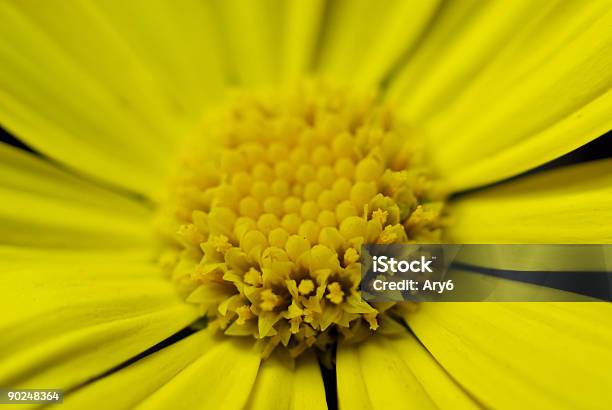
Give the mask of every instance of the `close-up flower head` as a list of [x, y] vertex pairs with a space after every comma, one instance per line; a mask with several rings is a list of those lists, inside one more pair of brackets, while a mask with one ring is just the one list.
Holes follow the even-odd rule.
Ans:
[[[612, 1], [603, 0], [0, 0], [0, 408], [126, 409], [612, 409], [612, 286], [612, 211]], [[438, 294], [466, 282], [488, 297], [436, 300], [415, 298], [415, 289], [375, 296], [365, 293], [370, 248], [423, 246], [478, 245], [559, 245], [564, 251], [523, 255], [518, 247], [497, 258], [479, 254], [486, 268], [455, 262]], [[423, 255], [408, 267], [424, 282], [437, 256]], [[575, 256], [592, 248], [597, 260]], [[583, 300], [567, 296], [577, 289]]]

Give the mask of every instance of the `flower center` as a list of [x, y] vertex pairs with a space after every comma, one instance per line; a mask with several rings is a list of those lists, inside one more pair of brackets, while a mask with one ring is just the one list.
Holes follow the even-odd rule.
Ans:
[[188, 302], [199, 306], [213, 328], [228, 335], [253, 337], [258, 340], [264, 357], [282, 344], [294, 357], [313, 346], [323, 350], [338, 340], [359, 341], [378, 330], [392, 331], [394, 311], [403, 307], [390, 304], [374, 306], [362, 300], [359, 293], [361, 246], [366, 243], [438, 242], [440, 237], [442, 201], [410, 130], [395, 118], [391, 109], [378, 103], [375, 94], [364, 94], [318, 82], [305, 82], [294, 88], [277, 93], [247, 93], [239, 95], [205, 122], [198, 135], [189, 141], [172, 184], [171, 196], [161, 216], [175, 243], [162, 261]]

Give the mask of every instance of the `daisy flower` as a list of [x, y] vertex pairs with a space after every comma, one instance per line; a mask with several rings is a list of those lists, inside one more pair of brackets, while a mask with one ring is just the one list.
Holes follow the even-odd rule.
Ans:
[[0, 124], [17, 140], [0, 146], [0, 387], [65, 390], [63, 408], [155, 409], [174, 408], [420, 408], [608, 408], [612, 397], [612, 308], [606, 303], [366, 303], [359, 295], [361, 245], [369, 243], [612, 243], [612, 160], [608, 158], [544, 171], [527, 173], [606, 134], [612, 127], [612, 9], [609, 1], [453, 1], [293, 0], [63, 1], [5, 0], [0, 3]]

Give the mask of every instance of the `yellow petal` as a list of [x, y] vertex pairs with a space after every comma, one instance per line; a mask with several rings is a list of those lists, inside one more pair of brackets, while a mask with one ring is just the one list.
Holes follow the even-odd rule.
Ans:
[[5, 144], [0, 144], [0, 186], [44, 196], [90, 205], [110, 211], [125, 213], [133, 218], [145, 215], [150, 212], [142, 202], [103, 188], [95, 184], [90, 183], [70, 173], [65, 171], [36, 155]]
[[[449, 187], [455, 190], [460, 190], [504, 179], [536, 167], [561, 156], [607, 133], [612, 127], [612, 122], [608, 114], [612, 108], [612, 90], [608, 90], [568, 115], [559, 119], [540, 132], [528, 136], [522, 135], [520, 139], [511, 142], [511, 147], [491, 150], [484, 146], [479, 150], [479, 158], [468, 163], [455, 164], [457, 172], [452, 172], [448, 169], [440, 171], [444, 176]], [[465, 141], [466, 146], [472, 146], [472, 143]], [[486, 138], [475, 144], [480, 145]], [[438, 160], [439, 165], [446, 160]], [[516, 123], [509, 120], [510, 125]]]
[[[370, 408], [381, 409], [400, 408], [423, 409], [435, 409], [437, 406], [411, 370], [393, 350], [393, 346], [383, 337], [373, 337], [358, 345], [343, 345], [339, 348], [337, 365], [338, 373], [339, 405], [343, 408]], [[353, 389], [353, 384], [347, 382], [357, 379], [357, 388]], [[358, 380], [360, 375], [363, 381]], [[347, 365], [346, 369], [340, 368]], [[352, 371], [357, 374], [351, 375]], [[349, 352], [354, 349], [354, 353]]]
[[189, 365], [207, 352], [215, 341], [210, 332], [200, 331], [184, 339], [138, 361], [121, 370], [84, 387], [65, 397], [62, 408], [73, 409], [96, 408], [103, 402], [106, 408], [118, 409], [131, 409], [169, 381]]
[[303, 76], [310, 70], [314, 60], [320, 26], [322, 21], [325, 4], [324, 0], [301, 1], [303, 0], [288, 0], [285, 12], [286, 14], [283, 41], [282, 62], [282, 75], [284, 80], [295, 80]]
[[277, 354], [274, 354], [262, 363], [257, 374], [256, 380], [249, 398], [246, 408], [250, 410], [256, 410], [260, 409], [265, 410], [272, 408], [285, 409], [289, 409], [291, 405], [291, 400], [294, 370], [292, 365], [288, 360], [284, 361], [279, 358]]
[[411, 333], [407, 333], [400, 337], [388, 339], [389, 345], [393, 347], [386, 354], [390, 356], [395, 356], [401, 359], [406, 366], [407, 366], [438, 408], [443, 409], [455, 410], [464, 409], [474, 409], [481, 408], [461, 388], [448, 374], [445, 370], [433, 357]]
[[423, 303], [418, 311], [406, 317], [411, 329], [445, 370], [477, 400], [487, 407], [503, 409], [516, 408], [516, 402], [525, 408], [552, 409], [593, 408], [607, 408], [611, 400], [612, 384], [609, 373], [612, 362], [612, 354], [609, 347], [612, 342], [612, 332], [609, 325], [612, 315], [612, 307], [607, 303]]
[[[144, 262], [133, 262], [116, 260], [111, 256], [104, 261], [89, 261], [88, 258], [41, 261], [37, 264], [24, 261], [0, 262], [0, 280], [3, 296], [0, 301], [4, 313], [0, 319], [0, 324], [4, 327], [15, 327], [19, 323], [37, 321], [46, 326], [46, 315], [56, 311], [77, 319], [88, 311], [97, 309], [101, 316], [88, 317], [86, 323], [90, 324], [100, 320], [109, 319], [103, 313], [107, 310], [112, 319], [119, 319], [129, 314], [148, 313], [151, 308], [162, 307], [177, 300], [170, 283], [161, 278], [158, 266]], [[62, 324], [55, 323], [56, 330], [48, 329], [51, 334], [59, 333], [63, 330], [82, 325], [76, 321], [67, 321]], [[109, 302], [113, 300], [134, 303], [140, 296], [140, 306], [111, 306]], [[37, 331], [35, 327], [24, 329], [13, 329], [10, 333]], [[26, 340], [22, 345], [36, 342], [36, 340]], [[2, 341], [8, 343], [9, 338], [5, 337]], [[146, 295], [151, 295], [147, 300]]]
[[[363, 345], [339, 346], [337, 365], [339, 397], [339, 408], [371, 408], [372, 403], [379, 403], [380, 408], [424, 408], [431, 407], [432, 403], [439, 409], [475, 409], [479, 407], [455, 382], [416, 339], [412, 334], [406, 332], [398, 337], [391, 337], [375, 341], [371, 340], [365, 341]], [[369, 388], [369, 394], [364, 394], [364, 389], [372, 379], [383, 377], [387, 370], [378, 374], [372, 363], [377, 361], [390, 362], [397, 366], [403, 367], [402, 371], [409, 375], [401, 380], [412, 384], [411, 388], [417, 392], [416, 399], [411, 396], [402, 396], [407, 392], [404, 388], [383, 391], [373, 388]], [[382, 348], [366, 357], [365, 344], [374, 343]], [[386, 394], [386, 398], [380, 397]]]
[[250, 396], [247, 408], [252, 410], [259, 409], [265, 410], [274, 408], [279, 409], [327, 409], [320, 368], [315, 354], [309, 351], [298, 358], [294, 365], [291, 359], [282, 357], [278, 354], [274, 354], [263, 362], [257, 375], [257, 379]]
[[229, 63], [229, 72], [242, 84], [249, 85], [274, 82], [278, 78], [279, 70], [280, 52], [278, 43], [282, 36], [281, 30], [286, 2], [279, 0], [266, 0], [255, 2], [244, 2], [240, 0], [213, 1], [213, 11], [222, 37], [225, 41], [226, 57]]
[[81, 266], [85, 264], [88, 266], [93, 265], [104, 266], [109, 264], [109, 261], [118, 262], [148, 262], [155, 258], [155, 250], [146, 248], [124, 249], [90, 249], [86, 250], [72, 249], [39, 248], [31, 247], [0, 245], [0, 270], [6, 270], [6, 268], [22, 268], [34, 266], [45, 266], [68, 267]]
[[337, 350], [336, 365], [338, 395], [339, 407], [346, 409], [358, 409], [369, 410], [374, 408], [368, 392], [364, 375], [361, 367], [362, 363], [359, 353], [359, 347], [355, 344], [348, 344], [346, 345], [340, 345]]
[[319, 71], [325, 75], [332, 76], [344, 81], [350, 80], [366, 85], [376, 84], [388, 73], [394, 63], [414, 45], [431, 19], [440, 2], [436, 0], [414, 2], [398, 1], [386, 1], [383, 8], [379, 3], [368, 0], [358, 0], [356, 1], [340, 1], [331, 3], [328, 22], [321, 41], [322, 46]]
[[78, 247], [89, 246], [107, 248], [114, 245], [127, 246], [150, 246], [152, 239], [149, 226], [150, 211], [142, 204], [79, 179], [24, 151], [0, 143], [0, 219], [2, 226], [0, 233], [0, 241], [10, 244], [62, 245], [68, 247]]
[[133, 219], [128, 216], [98, 209], [71, 201], [60, 200], [20, 191], [0, 187], [0, 223], [3, 227], [0, 231], [0, 241], [7, 244], [46, 246], [61, 246], [69, 248], [97, 247], [104, 248], [119, 246], [130, 247], [151, 245], [152, 235], [148, 221], [143, 218]]
[[[508, 2], [478, 7], [459, 34], [450, 29], [440, 36], [432, 35], [433, 44], [427, 39], [422, 52], [426, 56], [420, 59], [418, 55], [406, 67], [407, 77], [397, 81], [392, 97], [398, 99], [405, 114], [429, 135], [432, 157], [439, 172], [455, 191], [501, 180], [535, 167], [560, 156], [607, 132], [612, 126], [609, 113], [612, 108], [612, 75], [608, 68], [612, 62], [612, 53], [610, 49], [612, 14], [606, 2]], [[451, 43], [445, 50], [439, 49], [434, 61], [431, 49], [446, 39]], [[426, 60], [431, 64], [425, 65], [420, 60]]]
[[[174, 147], [203, 109], [201, 101], [186, 99], [197, 90], [214, 95], [222, 83], [213, 73], [218, 58], [206, 58], [206, 64], [202, 63], [202, 56], [209, 56], [210, 47], [192, 47], [193, 41], [200, 45], [210, 37], [195, 29], [199, 7], [187, 7], [186, 3], [160, 10], [160, 6], [168, 2], [150, 2], [130, 10], [120, 9], [118, 4], [107, 2], [79, 2], [69, 5], [55, 0], [38, 5], [33, 2], [10, 1], [1, 3], [0, 14], [4, 23], [0, 29], [0, 75], [4, 79], [0, 91], [0, 120], [7, 129], [38, 150], [70, 167], [97, 178], [140, 193], [155, 195]], [[175, 64], [161, 75], [162, 62]], [[177, 90], [180, 81], [189, 81], [188, 87]], [[190, 73], [179, 70], [180, 66], [190, 68]], [[192, 81], [197, 73], [200, 79], [212, 81]], [[116, 9], [123, 20], [112, 14]], [[172, 47], [159, 39], [171, 42]], [[144, 36], [146, 43], [139, 42]]]
[[612, 243], [612, 160], [606, 159], [562, 168], [524, 177], [517, 180], [462, 197], [451, 204], [450, 211], [452, 220], [446, 231], [449, 239], [456, 243]]
[[69, 388], [116, 365], [154, 345], [188, 324], [196, 318], [194, 310], [180, 300], [171, 284], [160, 277], [158, 268], [154, 265], [108, 259], [103, 263], [65, 260], [63, 264], [57, 260], [47, 264], [16, 266], [13, 262], [0, 265], [0, 287], [2, 294], [0, 301], [0, 330], [3, 336], [0, 341], [0, 384], [9, 386], [26, 387], [55, 386], [59, 388]]
[[298, 358], [296, 364], [296, 369], [294, 373], [293, 391], [292, 398], [292, 409], [296, 410], [315, 409], [323, 409], [327, 408], [325, 394], [320, 367], [315, 354], [311, 353], [305, 353]]
[[109, 0], [94, 3], [101, 17], [115, 30], [119, 40], [124, 41], [132, 54], [132, 59], [137, 59], [152, 79], [151, 90], [160, 93], [157, 101], [139, 101], [143, 110], [150, 110], [148, 104], [160, 104], [159, 112], [167, 117], [168, 137], [173, 140], [179, 140], [176, 121], [185, 122], [186, 127], [199, 124], [204, 108], [222, 97], [226, 83], [224, 62], [221, 55], [224, 42], [215, 28], [215, 24], [209, 2], [197, 0], [180, 0], [169, 2], [162, 0], [135, 0], [128, 2], [117, 0]]
[[166, 409], [170, 408], [201, 409], [243, 409], [255, 380], [260, 361], [259, 353], [252, 348], [252, 342], [240, 340], [236, 338], [226, 338], [214, 344], [208, 352], [190, 365], [141, 404], [137, 409]]
[[440, 108], [440, 105], [451, 101], [455, 95], [490, 59], [517, 30], [519, 22], [523, 22], [540, 6], [528, 1], [521, 0], [510, 2], [481, 2], [477, 1], [447, 2], [443, 5], [435, 21], [413, 56], [399, 69], [396, 77], [392, 80], [389, 96], [400, 103], [403, 110], [409, 118], [421, 121], [429, 114]]

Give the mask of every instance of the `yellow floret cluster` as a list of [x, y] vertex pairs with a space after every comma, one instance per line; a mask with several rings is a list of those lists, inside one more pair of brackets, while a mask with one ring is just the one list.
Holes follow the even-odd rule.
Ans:
[[199, 133], [189, 140], [171, 184], [171, 194], [160, 220], [171, 242], [162, 260], [187, 302], [198, 305], [209, 320], [209, 326], [229, 335], [254, 337], [259, 340], [264, 357], [282, 344], [294, 357], [313, 346], [323, 350], [338, 340], [361, 340], [375, 331], [391, 331], [399, 325], [393, 320], [393, 304], [373, 306], [362, 300], [359, 293], [361, 245], [368, 243], [438, 242], [441, 229], [442, 195], [424, 165], [423, 155], [408, 128], [395, 119], [391, 109], [378, 103], [376, 94], [355, 92], [318, 81], [306, 82], [277, 93], [267, 91], [238, 94], [205, 121]]

